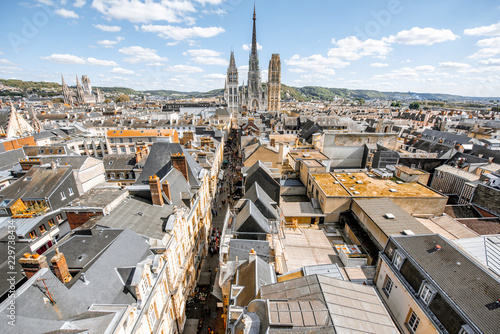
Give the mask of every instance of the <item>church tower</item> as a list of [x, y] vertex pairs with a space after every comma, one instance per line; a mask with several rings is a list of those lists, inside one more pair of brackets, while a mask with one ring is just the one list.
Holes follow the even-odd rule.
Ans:
[[83, 91], [85, 95], [92, 95], [92, 87], [90, 81], [90, 80], [87, 75], [82, 75], [82, 83]]
[[267, 111], [280, 111], [281, 91], [281, 64], [279, 54], [273, 54], [271, 59], [269, 63], [268, 77], [267, 90], [268, 102]]
[[72, 104], [73, 106], [73, 98], [70, 90], [69, 89], [69, 88], [65, 82], [64, 78], [61, 73], [62, 83], [62, 88], [64, 100], [64, 104], [65, 103], [71, 106]]
[[78, 76], [76, 76], [76, 90], [77, 88], [76, 96], [77, 102], [78, 104], [82, 104], [85, 103], [84, 93], [83, 88], [80, 83], [78, 79]]
[[230, 58], [229, 66], [227, 70], [226, 86], [225, 95], [225, 99], [227, 103], [229, 112], [238, 112], [239, 98], [238, 75], [238, 71], [235, 62], [234, 53], [232, 50]]
[[255, 6], [254, 4], [253, 23], [253, 28], [252, 43], [251, 52], [249, 60], [248, 83], [248, 108], [253, 111], [264, 108], [262, 101], [262, 89], [260, 73], [259, 65], [259, 61], [257, 51], [256, 26], [256, 17]]

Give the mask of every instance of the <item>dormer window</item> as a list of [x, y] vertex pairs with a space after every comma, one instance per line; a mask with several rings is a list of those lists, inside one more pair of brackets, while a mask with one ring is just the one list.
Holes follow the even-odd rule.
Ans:
[[395, 267], [399, 270], [400, 270], [405, 259], [405, 258], [401, 253], [399, 250], [396, 250], [393, 258], [392, 261]]
[[419, 296], [422, 301], [427, 305], [429, 305], [432, 299], [436, 293], [436, 291], [428, 282], [424, 281], [421, 286], [419, 292]]

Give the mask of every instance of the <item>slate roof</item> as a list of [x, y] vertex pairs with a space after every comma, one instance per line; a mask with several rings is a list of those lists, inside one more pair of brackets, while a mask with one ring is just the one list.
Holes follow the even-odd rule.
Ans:
[[198, 187], [202, 184], [199, 179], [199, 175], [203, 169], [194, 159], [180, 144], [176, 143], [160, 142], [153, 143], [153, 145], [140, 176], [135, 184], [146, 184], [150, 176], [156, 175], [161, 179], [166, 175], [172, 166], [171, 155], [175, 153], [183, 153], [185, 156], [188, 169], [189, 184], [193, 187]]
[[251, 240], [239, 239], [231, 239], [229, 246], [229, 261], [236, 261], [237, 258], [239, 261], [248, 260], [249, 254], [252, 249], [256, 252], [258, 257], [259, 257], [266, 262], [269, 263], [269, 249], [270, 249], [268, 241]]
[[455, 141], [456, 142], [460, 144], [466, 144], [470, 142], [472, 138], [465, 136], [467, 135], [459, 135], [447, 132], [428, 129], [425, 129], [422, 133], [422, 137], [426, 138], [429, 140], [434, 141], [438, 141], [442, 139], [444, 144], [449, 146], [453, 146]]
[[264, 286], [275, 282], [275, 275], [273, 269], [269, 264], [257, 256], [253, 261], [249, 260], [244, 263], [237, 269], [238, 271], [236, 278], [235, 284], [244, 287], [242, 291], [238, 294], [235, 305], [243, 307], [248, 305], [253, 300], [260, 297], [260, 289]]
[[106, 171], [111, 171], [115, 170], [122, 171], [132, 171], [136, 165], [135, 154], [111, 154], [103, 156], [103, 164]]
[[266, 192], [262, 189], [258, 183], [254, 183], [245, 193], [244, 198], [250, 199], [257, 207], [266, 218], [274, 220], [280, 219], [278, 213], [272, 205], [277, 203], [272, 200]]
[[19, 160], [21, 159], [25, 159], [26, 157], [24, 151], [21, 147], [20, 149], [10, 150], [5, 152], [1, 152], [0, 155], [0, 170], [8, 170], [13, 168], [14, 167], [19, 165]]
[[[485, 333], [497, 333], [500, 326], [500, 308], [490, 310], [487, 306], [496, 302], [500, 295], [500, 282], [494, 278], [491, 274], [464, 255], [445, 238], [437, 234], [431, 235], [393, 237], [394, 242], [408, 254], [411, 261], [416, 262], [423, 272], [431, 278], [433, 283], [438, 285], [443, 292], [456, 304], [479, 329]], [[432, 251], [436, 245], [440, 245], [442, 250]]]
[[253, 203], [249, 200], [247, 200], [243, 207], [236, 217], [234, 226], [234, 230], [238, 232], [247, 234], [258, 233], [270, 233], [270, 226], [268, 220]]
[[272, 200], [279, 204], [280, 190], [280, 184], [272, 177], [269, 169], [259, 160], [251, 167], [246, 171], [247, 175], [245, 181], [245, 189], [250, 189], [253, 184], [257, 182], [262, 188], [269, 196]]

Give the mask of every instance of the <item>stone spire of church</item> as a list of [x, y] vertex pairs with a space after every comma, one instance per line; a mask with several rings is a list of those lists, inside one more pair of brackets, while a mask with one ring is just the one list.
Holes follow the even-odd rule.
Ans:
[[71, 106], [73, 103], [73, 99], [70, 91], [66, 83], [65, 82], [63, 75], [61, 73], [62, 85], [63, 96], [64, 98], [64, 103], [65, 103]]
[[251, 55], [253, 55], [257, 56], [257, 47], [256, 28], [256, 18], [255, 3], [254, 3], [253, 22], [253, 29], [252, 42]]

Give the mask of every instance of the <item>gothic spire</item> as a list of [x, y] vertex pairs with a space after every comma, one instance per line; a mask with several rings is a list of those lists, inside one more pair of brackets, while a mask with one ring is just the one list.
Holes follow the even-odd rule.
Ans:
[[236, 67], [234, 55], [234, 51], [231, 51], [230, 59], [229, 68], [230, 69], [236, 69]]
[[253, 23], [253, 29], [252, 44], [251, 55], [257, 55], [257, 48], [256, 29], [256, 17], [255, 6], [255, 2], [254, 4]]

